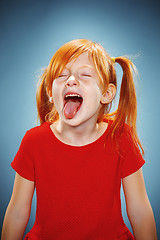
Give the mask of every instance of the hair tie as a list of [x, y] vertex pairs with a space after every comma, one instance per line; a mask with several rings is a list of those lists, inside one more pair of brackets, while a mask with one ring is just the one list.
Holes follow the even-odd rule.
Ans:
[[111, 57], [111, 59], [115, 64], [115, 57]]

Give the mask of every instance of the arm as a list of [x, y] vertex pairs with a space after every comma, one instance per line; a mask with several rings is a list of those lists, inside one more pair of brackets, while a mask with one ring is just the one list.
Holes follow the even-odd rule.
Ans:
[[35, 186], [33, 181], [30, 181], [22, 177], [18, 174], [16, 173], [15, 179], [12, 196], [6, 211], [2, 229], [2, 233], [1, 240], [21, 240], [23, 237], [24, 232], [29, 219], [31, 207], [32, 199], [34, 191]]
[[126, 202], [127, 213], [134, 233], [136, 240], [156, 240], [157, 238], [155, 222], [152, 210], [146, 191], [143, 176], [142, 169], [139, 169], [138, 171], [122, 179], [123, 188]]

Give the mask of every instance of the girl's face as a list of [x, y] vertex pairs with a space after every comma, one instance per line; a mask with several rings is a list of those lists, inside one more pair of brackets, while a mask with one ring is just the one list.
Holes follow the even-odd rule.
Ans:
[[58, 112], [60, 121], [62, 121], [67, 124], [71, 126], [77, 126], [86, 123], [90, 124], [92, 121], [97, 122], [99, 111], [102, 105], [101, 104], [102, 93], [99, 84], [99, 78], [97, 73], [92, 59], [88, 57], [88, 53], [86, 52], [80, 55], [76, 60], [74, 59], [66, 65], [60, 76], [53, 81], [52, 89], [52, 93], [55, 106]]

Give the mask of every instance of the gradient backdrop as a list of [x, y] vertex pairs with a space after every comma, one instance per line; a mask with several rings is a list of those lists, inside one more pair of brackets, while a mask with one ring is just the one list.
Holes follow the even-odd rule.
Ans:
[[[160, 37], [160, 8], [159, 1], [144, 1], [130, 0], [115, 1], [92, 0], [66, 1], [32, 0], [22, 1], [1, 0], [0, 27], [0, 72], [0, 101], [1, 105], [0, 110], [1, 115], [0, 120], [0, 227], [1, 227], [5, 211], [11, 195], [15, 172], [11, 169], [10, 164], [14, 157], [19, 147], [22, 138], [27, 130], [36, 125], [36, 108], [35, 95], [37, 80], [42, 68], [46, 67], [55, 51], [63, 44], [73, 39], [80, 38], [87, 38], [100, 43], [104, 46], [111, 56], [127, 55], [137, 57], [133, 60], [138, 69], [140, 77], [138, 84], [137, 94], [138, 98], [138, 125], [139, 134], [145, 148], [145, 157], [146, 163], [143, 169], [148, 195], [154, 211], [157, 227], [158, 234], [160, 238], [160, 154], [159, 150], [160, 146], [160, 127], [159, 123], [160, 115], [160, 79], [159, 75], [160, 71], [159, 63], [160, 49], [159, 45]], [[34, 195], [31, 216], [26, 231], [28, 231], [33, 226], [36, 204], [36, 200]], [[122, 205], [124, 218], [127, 225], [131, 230], [125, 211], [124, 197], [122, 193]], [[121, 70], [119, 66], [116, 66], [119, 84], [121, 79]]]

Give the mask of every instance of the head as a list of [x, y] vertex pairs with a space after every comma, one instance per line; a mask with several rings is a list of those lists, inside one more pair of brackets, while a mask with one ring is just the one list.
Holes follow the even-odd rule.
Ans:
[[[65, 44], [55, 53], [40, 79], [40, 84], [37, 91], [37, 102], [38, 114], [41, 124], [47, 121], [52, 122], [57, 121], [59, 117], [58, 112], [53, 101], [49, 101], [52, 96], [52, 87], [53, 83], [62, 72], [67, 64], [71, 62], [76, 61], [77, 58], [84, 53], [88, 53], [88, 58], [93, 62], [98, 78], [98, 83], [104, 98], [104, 102], [102, 98], [102, 104], [97, 117], [97, 122], [101, 122], [104, 117], [107, 118], [113, 117], [113, 121], [112, 126], [109, 131], [112, 131], [112, 137], [118, 138], [117, 134], [121, 128], [122, 130], [125, 123], [127, 123], [131, 127], [132, 131], [132, 135], [134, 139], [138, 143], [141, 148], [143, 153], [143, 149], [137, 134], [136, 126], [137, 110], [136, 92], [133, 77], [133, 69], [135, 72], [135, 67], [131, 61], [127, 58], [122, 56], [120, 57], [115, 57], [114, 62], [101, 45], [85, 39], [78, 39], [69, 42]], [[111, 106], [115, 93], [111, 95], [110, 101], [106, 101], [106, 97], [110, 90], [110, 86], [114, 86], [115, 90], [117, 87], [117, 83], [115, 67], [115, 62], [119, 64], [122, 68], [123, 74], [120, 91], [120, 95], [118, 107], [116, 111], [112, 114], [109, 113]]]
[[[103, 95], [102, 106], [99, 112], [97, 120], [99, 123], [103, 119], [103, 115], [109, 112], [111, 107], [112, 101], [115, 95], [115, 93], [110, 97], [110, 101], [106, 101], [105, 95], [109, 89], [109, 84], [113, 84], [116, 90], [117, 85], [116, 74], [114, 66], [114, 63], [111, 58], [100, 44], [84, 39], [78, 39], [69, 42], [62, 46], [54, 55], [51, 60], [42, 77], [41, 86], [43, 89], [43, 93], [41, 96], [40, 92], [37, 92], [37, 102], [39, 113], [41, 124], [45, 121], [49, 121], [53, 122], [57, 120], [59, 116], [55, 106], [54, 102], [50, 102], [49, 100], [52, 95], [52, 88], [53, 82], [63, 71], [66, 65], [76, 60], [81, 54], [86, 53], [88, 54], [88, 58], [91, 60], [94, 65], [95, 71], [97, 72], [98, 78], [99, 83], [98, 83]], [[38, 102], [39, 97], [42, 100]]]

